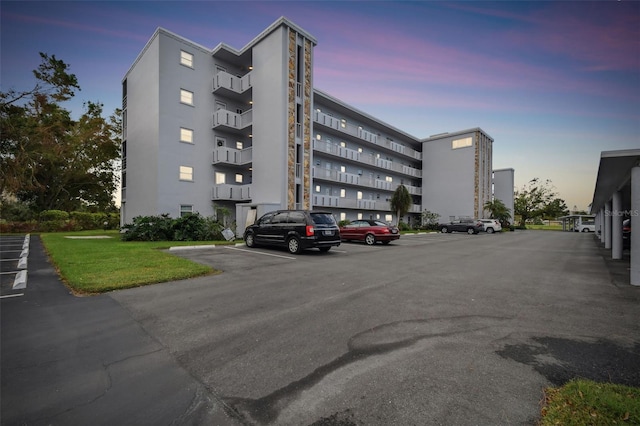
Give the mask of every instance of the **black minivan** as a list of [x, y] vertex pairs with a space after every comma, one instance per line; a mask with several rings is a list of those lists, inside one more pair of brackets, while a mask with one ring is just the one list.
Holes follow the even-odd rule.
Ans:
[[290, 253], [295, 254], [300, 253], [303, 249], [316, 248], [323, 252], [329, 251], [332, 246], [339, 246], [341, 242], [339, 228], [333, 216], [330, 212], [310, 210], [279, 210], [265, 214], [245, 230], [244, 235], [245, 244], [249, 247], [254, 247], [258, 245], [266, 245], [286, 247]]

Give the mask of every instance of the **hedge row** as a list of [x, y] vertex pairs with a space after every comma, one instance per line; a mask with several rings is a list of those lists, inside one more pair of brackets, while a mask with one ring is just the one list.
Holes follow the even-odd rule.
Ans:
[[225, 239], [222, 233], [224, 229], [223, 225], [216, 220], [210, 217], [203, 217], [198, 212], [184, 217], [173, 219], [167, 214], [156, 216], [140, 216], [133, 218], [132, 224], [125, 224], [122, 229], [122, 239], [125, 241], [216, 241]]
[[56, 210], [43, 211], [39, 215], [39, 220], [21, 221], [0, 221], [0, 233], [15, 233], [77, 231], [99, 229], [118, 229], [120, 224], [120, 218], [118, 213], [107, 213], [67, 212]]

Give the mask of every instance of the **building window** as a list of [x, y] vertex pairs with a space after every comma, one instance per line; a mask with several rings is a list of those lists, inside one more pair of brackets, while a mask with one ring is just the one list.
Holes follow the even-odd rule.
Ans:
[[340, 220], [342, 221], [346, 220], [346, 214], [345, 212], [341, 212], [340, 215]]
[[346, 123], [347, 125], [346, 119], [341, 119], [341, 126], [342, 128], [346, 128]]
[[473, 141], [472, 137], [468, 137], [466, 138], [454, 140], [452, 142], [452, 149], [456, 149], [468, 147], [472, 146], [472, 141]]
[[385, 180], [390, 183], [393, 182], [393, 178], [390, 176], [386, 176]]
[[184, 166], [180, 166], [179, 171], [179, 179], [183, 181], [193, 181], [193, 169], [192, 167]]
[[317, 140], [321, 140], [321, 135], [319, 134], [317, 134], [316, 137]]
[[193, 214], [193, 206], [191, 205], [180, 205], [180, 217], [185, 217]]
[[320, 185], [316, 185], [315, 188], [315, 192], [320, 193], [321, 191], [321, 187]]
[[346, 189], [342, 188], [341, 190], [340, 188], [340, 196], [341, 198], [345, 198], [346, 196]]
[[180, 63], [188, 67], [193, 68], [193, 55], [185, 51], [180, 50]]
[[362, 220], [363, 215], [361, 212], [357, 214], [357, 218], [358, 220]]
[[191, 143], [193, 143], [193, 130], [181, 127], [180, 130], [180, 142]]
[[358, 200], [362, 200], [363, 194], [361, 191], [357, 191], [357, 198]]
[[236, 141], [236, 149], [241, 150], [243, 149], [243, 142], [239, 141]]
[[346, 142], [342, 141], [341, 140], [340, 145], [341, 147], [345, 147], [345, 149], [347, 145]]
[[385, 217], [385, 221], [389, 222], [390, 223], [392, 222], [393, 218], [394, 217], [390, 214], [386, 214]]
[[180, 102], [184, 104], [191, 105], [193, 105], [193, 92], [184, 89], [180, 89]]
[[346, 171], [346, 166], [341, 165], [340, 168], [340, 172], [345, 173]]
[[217, 172], [215, 172], [215, 184], [225, 184], [226, 180], [226, 176], [225, 173]]
[[236, 183], [242, 183], [243, 181], [243, 175], [238, 173], [238, 174], [235, 175], [235, 179]]
[[362, 147], [358, 147], [357, 151], [359, 152], [357, 153], [362, 153], [363, 152], [363, 148]]

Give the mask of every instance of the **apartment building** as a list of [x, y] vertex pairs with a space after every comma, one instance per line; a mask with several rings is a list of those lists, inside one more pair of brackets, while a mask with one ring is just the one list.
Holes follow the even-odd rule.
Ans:
[[456, 132], [435, 135], [423, 140], [423, 209], [439, 214], [441, 221], [453, 220], [462, 217], [481, 218], [485, 217], [484, 204], [492, 199], [492, 153], [493, 139], [480, 128], [475, 128]]
[[[239, 50], [223, 43], [209, 49], [164, 29], [157, 29], [123, 79], [123, 161], [121, 219], [123, 224], [140, 215], [168, 214], [173, 217], [196, 212], [206, 216], [215, 215], [222, 210], [236, 220], [238, 236], [254, 218], [274, 209], [319, 208], [333, 212], [337, 219], [375, 218], [394, 222], [398, 219], [389, 202], [397, 187], [404, 184], [414, 201], [404, 221], [419, 222], [422, 210], [482, 215], [481, 203], [489, 197], [491, 173], [491, 138], [478, 129], [471, 132], [471, 155], [457, 155], [465, 149], [433, 150], [438, 142], [432, 138], [421, 140], [381, 121], [313, 87], [313, 51], [317, 43], [316, 38], [283, 16]], [[462, 192], [449, 178], [454, 170], [465, 170], [455, 176], [466, 183]], [[452, 170], [444, 170], [437, 164], [448, 163]], [[459, 199], [467, 199], [450, 208], [446, 206]], [[432, 186], [441, 187], [434, 200]], [[446, 198], [447, 188], [453, 189]]]

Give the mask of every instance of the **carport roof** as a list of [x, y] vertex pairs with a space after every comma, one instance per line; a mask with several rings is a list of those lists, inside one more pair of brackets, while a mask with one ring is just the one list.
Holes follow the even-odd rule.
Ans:
[[591, 207], [591, 213], [594, 214], [600, 210], [612, 197], [614, 193], [629, 184], [631, 176], [631, 170], [633, 166], [640, 163], [640, 149], [630, 149], [632, 150], [602, 151], [593, 199]]

